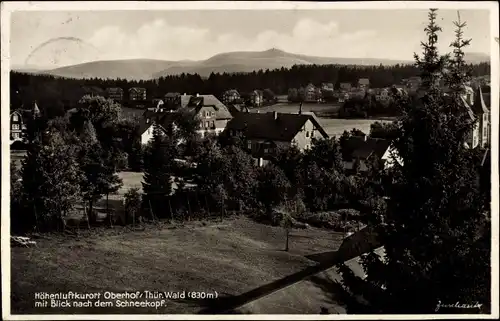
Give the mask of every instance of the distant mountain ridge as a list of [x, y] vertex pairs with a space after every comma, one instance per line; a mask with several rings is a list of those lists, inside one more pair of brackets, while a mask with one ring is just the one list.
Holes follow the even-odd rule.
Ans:
[[[414, 63], [410, 60], [396, 60], [372, 58], [339, 58], [310, 56], [290, 53], [277, 49], [272, 49], [264, 51], [250, 51], [230, 52], [218, 54], [208, 59], [199, 61], [170, 61], [150, 59], [142, 59], [95, 61], [48, 70], [38, 70], [34, 68], [20, 67], [12, 69], [26, 72], [51, 75], [72, 78], [91, 78], [114, 79], [119, 78], [131, 80], [146, 80], [183, 73], [190, 74], [196, 73], [203, 77], [207, 77], [212, 73], [224, 73], [249, 72], [268, 69], [290, 68], [294, 65], [310, 65], [314, 64], [321, 65], [329, 64], [352, 65], [390, 65]], [[489, 62], [489, 56], [481, 53], [468, 53], [465, 58], [469, 63]]]

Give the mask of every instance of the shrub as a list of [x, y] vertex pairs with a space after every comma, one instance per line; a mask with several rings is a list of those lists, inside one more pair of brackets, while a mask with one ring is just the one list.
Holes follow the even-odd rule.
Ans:
[[135, 222], [141, 214], [141, 210], [142, 198], [138, 188], [132, 188], [127, 191], [124, 197], [125, 197], [125, 204], [126, 219], [127, 223], [135, 223]]

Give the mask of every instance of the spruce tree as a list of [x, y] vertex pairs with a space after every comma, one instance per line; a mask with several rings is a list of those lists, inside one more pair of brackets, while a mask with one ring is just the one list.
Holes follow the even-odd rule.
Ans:
[[[416, 56], [416, 65], [420, 69], [423, 82], [418, 97], [409, 98], [399, 97], [397, 103], [402, 111], [402, 116], [397, 122], [394, 146], [401, 160], [393, 169], [393, 183], [386, 191], [388, 197], [387, 206], [372, 214], [383, 219], [379, 224], [380, 239], [385, 248], [385, 260], [381, 260], [373, 252], [363, 257], [362, 262], [368, 278], [362, 280], [354, 276], [345, 265], [340, 267], [344, 279], [344, 286], [356, 294], [361, 294], [371, 303], [370, 312], [379, 313], [435, 313], [439, 304], [473, 304], [478, 303], [488, 310], [490, 285], [489, 280], [489, 205], [481, 195], [479, 187], [478, 169], [473, 152], [464, 144], [474, 124], [468, 120], [467, 111], [460, 97], [467, 74], [461, 63], [463, 41], [458, 38], [452, 45], [455, 50], [455, 57], [440, 56], [437, 49], [438, 33], [442, 30], [436, 23], [436, 8], [429, 11], [429, 24], [425, 29], [428, 39], [423, 44], [423, 58]], [[442, 309], [436, 312], [459, 313], [473, 313], [475, 310], [461, 311], [446, 311]], [[444, 78], [449, 88], [449, 93], [445, 94], [441, 85]]]
[[153, 132], [153, 139], [146, 148], [144, 154], [144, 175], [143, 186], [145, 207], [150, 208], [155, 216], [160, 216], [164, 212], [166, 199], [173, 192], [173, 181], [172, 177], [174, 170], [177, 147], [174, 139], [163, 133], [161, 129], [155, 122]]

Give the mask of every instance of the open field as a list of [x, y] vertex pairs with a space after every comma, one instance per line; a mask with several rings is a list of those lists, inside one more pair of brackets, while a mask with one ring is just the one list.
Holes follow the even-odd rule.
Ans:
[[379, 122], [385, 122], [388, 120], [366, 119], [346, 119], [324, 118], [318, 118], [321, 124], [330, 137], [335, 136], [338, 138], [341, 136], [344, 131], [350, 131], [355, 128], [362, 131], [366, 134], [370, 134], [370, 127], [372, 123]]
[[[274, 105], [250, 109], [253, 112], [257, 112], [263, 113], [275, 111], [285, 113], [297, 113], [299, 110], [299, 103], [278, 103]], [[329, 104], [307, 103], [303, 103], [302, 111], [307, 112], [335, 112], [339, 110], [341, 106], [340, 104]]]
[[217, 291], [220, 297], [238, 295], [302, 270], [316, 263], [304, 257], [313, 254], [337, 250], [342, 240], [341, 234], [319, 229], [295, 230], [291, 232], [289, 253], [284, 251], [284, 233], [282, 229], [259, 224], [244, 217], [218, 223], [212, 222], [205, 226], [193, 223], [176, 229], [151, 229], [135, 232], [95, 235], [80, 239], [54, 236], [50, 239], [38, 239], [38, 247], [28, 248], [12, 248], [11, 278], [12, 304], [12, 313], [195, 313], [203, 308], [199, 302], [167, 301], [165, 306], [157, 310], [153, 308], [34, 308], [34, 293], [41, 290], [49, 293], [73, 291], [82, 292], [167, 291]]
[[[375, 122], [384, 122], [390, 120], [374, 119], [348, 119], [326, 118], [317, 117], [327, 133], [331, 136], [335, 136], [339, 137], [345, 130], [350, 131], [354, 128], [362, 131], [368, 135], [370, 131], [370, 125]], [[252, 109], [252, 112], [258, 112], [263, 113], [275, 111], [283, 113], [297, 113], [299, 110], [299, 104], [279, 103], [275, 105]], [[304, 103], [302, 107], [302, 112], [313, 112], [317, 113], [326, 112], [337, 112], [340, 108], [340, 104], [326, 104]]]

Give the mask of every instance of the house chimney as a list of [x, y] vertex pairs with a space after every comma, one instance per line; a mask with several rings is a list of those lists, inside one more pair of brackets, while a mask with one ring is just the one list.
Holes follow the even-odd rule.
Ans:
[[278, 115], [277, 111], [273, 111], [273, 116], [274, 120], [277, 120], [278, 116]]

